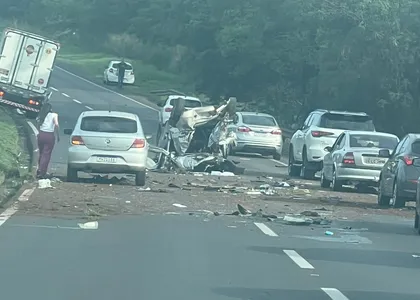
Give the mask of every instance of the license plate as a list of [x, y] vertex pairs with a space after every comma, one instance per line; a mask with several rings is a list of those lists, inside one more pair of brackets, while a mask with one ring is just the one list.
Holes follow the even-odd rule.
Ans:
[[366, 163], [369, 164], [384, 164], [385, 162], [386, 161], [382, 159], [372, 158], [365, 158]]
[[106, 163], [116, 163], [117, 161], [117, 159], [112, 157], [97, 157], [97, 162]]

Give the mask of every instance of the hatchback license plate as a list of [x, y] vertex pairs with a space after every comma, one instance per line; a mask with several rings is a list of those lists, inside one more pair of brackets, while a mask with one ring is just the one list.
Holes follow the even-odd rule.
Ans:
[[116, 163], [117, 161], [117, 159], [112, 157], [97, 157], [97, 162], [106, 163]]
[[366, 163], [371, 164], [383, 164], [386, 162], [382, 159], [368, 158], [366, 158]]

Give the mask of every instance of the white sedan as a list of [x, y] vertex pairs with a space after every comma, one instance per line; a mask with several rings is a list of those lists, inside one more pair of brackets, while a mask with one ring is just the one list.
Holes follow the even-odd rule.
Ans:
[[[122, 61], [110, 61], [108, 65], [104, 71], [104, 75], [103, 80], [104, 84], [118, 83], [118, 64]], [[130, 63], [126, 62], [127, 68], [125, 72], [124, 80], [123, 82], [124, 84], [133, 85], [135, 81], [135, 78], [133, 66]]]

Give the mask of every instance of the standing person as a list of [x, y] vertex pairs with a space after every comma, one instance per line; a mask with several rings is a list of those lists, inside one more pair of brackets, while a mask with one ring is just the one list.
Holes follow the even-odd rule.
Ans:
[[47, 173], [48, 167], [51, 157], [52, 151], [54, 147], [55, 143], [55, 137], [58, 143], [60, 139], [59, 132], [58, 114], [52, 111], [52, 107], [50, 103], [43, 104], [43, 106], [39, 114], [38, 119], [38, 124], [39, 130], [38, 139], [39, 157], [37, 175], [38, 178], [47, 178]]
[[127, 68], [127, 66], [125, 62], [124, 57], [120, 63], [118, 63], [118, 85], [120, 89], [121, 87], [122, 89], [124, 80], [125, 74], [125, 72]]

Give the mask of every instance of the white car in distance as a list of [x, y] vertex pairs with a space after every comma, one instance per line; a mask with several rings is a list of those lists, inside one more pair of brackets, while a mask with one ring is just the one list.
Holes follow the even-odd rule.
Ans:
[[144, 186], [146, 178], [146, 165], [149, 146], [147, 140], [152, 136], [145, 136], [143, 130], [141, 123], [137, 115], [130, 113], [114, 111], [87, 111], [80, 114], [74, 129], [65, 129], [64, 133], [70, 136], [70, 145], [68, 151], [67, 182], [74, 182], [78, 180], [78, 172], [111, 174], [115, 173], [126, 174], [135, 174], [135, 183], [139, 186]]
[[[103, 80], [104, 84], [117, 84], [118, 82], [118, 64], [122, 61], [110, 61], [108, 65], [105, 69], [104, 71]], [[132, 64], [125, 62], [127, 66], [127, 70], [126, 68], [125, 73], [123, 84], [129, 85], [133, 85], [135, 81], [134, 69], [133, 68]]]

